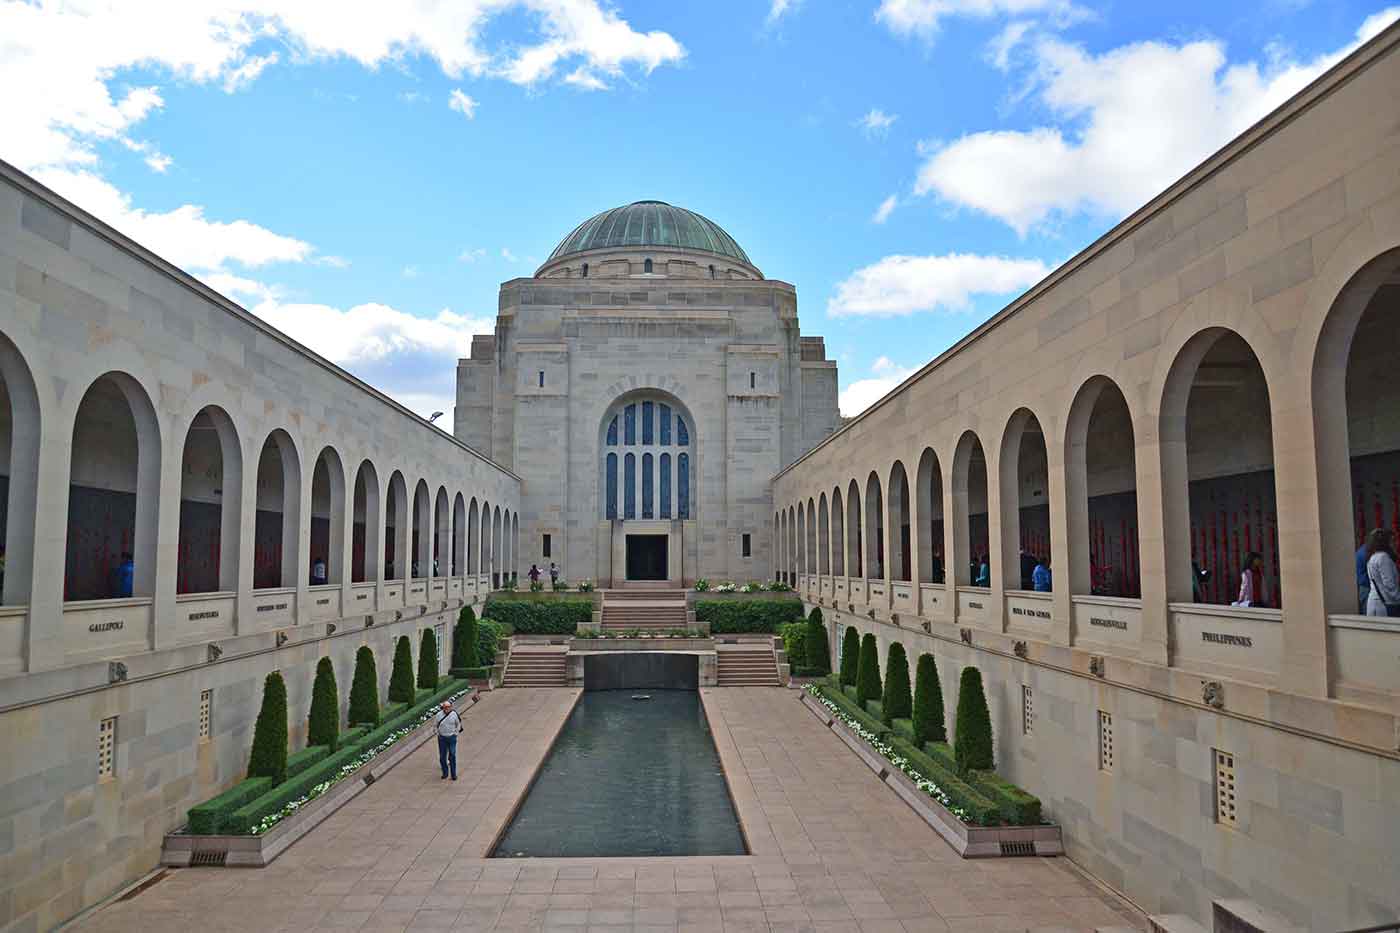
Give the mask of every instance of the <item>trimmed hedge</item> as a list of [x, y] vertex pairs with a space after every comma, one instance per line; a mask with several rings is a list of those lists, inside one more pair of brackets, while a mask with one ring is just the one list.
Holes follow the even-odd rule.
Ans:
[[312, 699], [308, 715], [308, 747], [325, 746], [332, 750], [337, 746], [339, 726], [338, 690], [333, 666], [329, 657], [322, 657], [318, 663], [312, 690]]
[[939, 786], [947, 795], [952, 803], [965, 812], [968, 822], [978, 825], [997, 825], [1003, 821], [1002, 811], [998, 804], [977, 788], [950, 771], [940, 766], [937, 761], [896, 735], [889, 737], [887, 741], [897, 753], [906, 758], [915, 769]]
[[1007, 822], [1017, 825], [1030, 825], [1039, 824], [1042, 820], [1041, 803], [1038, 798], [992, 772], [980, 771], [972, 774], [971, 783], [997, 804], [1003, 817]]
[[493, 620], [508, 624], [516, 634], [549, 635], [557, 634], [568, 635], [576, 634], [579, 624], [592, 622], [593, 602], [592, 598], [527, 599], [506, 597], [493, 595], [488, 598], [483, 610], [483, 616], [488, 616]]
[[965, 774], [974, 770], [994, 770], [993, 737], [989, 711], [979, 670], [972, 666], [964, 667], [961, 677], [957, 709], [954, 748], [959, 773]]
[[782, 625], [781, 633], [787, 660], [790, 665], [805, 665], [806, 657], [805, 641], [807, 633], [807, 626], [805, 622], [795, 622]]
[[915, 689], [912, 714], [913, 726], [913, 742], [921, 748], [927, 742], [945, 742], [947, 738], [945, 724], [943, 700], [940, 681], [934, 656], [926, 653], [919, 656], [917, 663]]
[[223, 793], [188, 810], [188, 831], [193, 834], [214, 834], [222, 832], [228, 818], [237, 809], [266, 793], [274, 786], [270, 778], [260, 777], [243, 780]]
[[820, 607], [814, 607], [808, 617], [806, 634], [804, 642], [806, 654], [804, 667], [813, 674], [828, 674], [831, 670], [830, 645]]
[[372, 650], [368, 645], [359, 647], [356, 657], [349, 700], [348, 723], [353, 726], [359, 724], [377, 725], [380, 719], [380, 706], [378, 698], [377, 669], [374, 655]]
[[478, 667], [488, 667], [494, 664], [500, 640], [505, 634], [504, 628], [492, 620], [484, 618], [477, 623], [477, 653]]
[[858, 672], [860, 645], [860, 636], [854, 626], [847, 626], [843, 635], [839, 682], [844, 686], [855, 686]]
[[451, 668], [473, 668], [478, 666], [477, 655], [477, 618], [471, 605], [464, 605], [459, 613], [459, 617], [453, 632], [453, 651], [451, 661]]
[[848, 696], [842, 691], [828, 685], [824, 685], [819, 688], [824, 696], [834, 702], [842, 711], [856, 720], [868, 731], [877, 736], [883, 736], [888, 733], [888, 728], [879, 718], [872, 715]]
[[804, 614], [800, 600], [790, 599], [757, 598], [746, 600], [695, 600], [696, 622], [708, 623], [712, 635], [757, 633], [762, 634], [778, 634], [784, 624], [804, 620]]
[[438, 649], [436, 637], [434, 630], [426, 627], [422, 632], [419, 656], [417, 684], [419, 688], [431, 690], [436, 689], [439, 677], [438, 673], [439, 665]]
[[333, 749], [329, 745], [320, 744], [309, 746], [298, 752], [289, 756], [287, 762], [286, 778], [290, 779], [312, 766], [332, 753]]
[[396, 642], [388, 688], [388, 701], [412, 704], [416, 700], [411, 645], [408, 635], [398, 637]]
[[957, 773], [957, 762], [952, 746], [944, 742], [929, 742], [920, 747], [928, 754], [937, 760], [947, 770]]
[[875, 636], [870, 632], [862, 637], [856, 680], [857, 696], [862, 703], [869, 700], [879, 700], [883, 694], [878, 657], [878, 650]]
[[912, 704], [907, 656], [902, 643], [894, 641], [890, 646], [887, 659], [886, 677], [881, 702], [884, 721], [891, 723], [896, 719], [909, 719], [912, 714]]
[[455, 667], [450, 670], [450, 676], [457, 679], [483, 680], [488, 678], [490, 674], [491, 668], [487, 667], [469, 667], [459, 668]]
[[247, 777], [267, 777], [278, 783], [285, 780], [287, 769], [288, 743], [287, 697], [285, 684], [279, 671], [273, 671], [266, 676], [261, 707], [256, 720]]

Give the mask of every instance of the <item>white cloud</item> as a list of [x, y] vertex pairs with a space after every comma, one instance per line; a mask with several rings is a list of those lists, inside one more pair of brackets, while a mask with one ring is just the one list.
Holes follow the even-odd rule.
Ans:
[[145, 163], [151, 170], [163, 175], [173, 162], [172, 158], [162, 153], [154, 152], [144, 158]]
[[793, 12], [801, 5], [802, 0], [771, 0], [769, 11], [766, 20], [767, 25], [771, 25], [775, 23], [788, 13]]
[[343, 257], [332, 255], [317, 256], [312, 261], [314, 264], [333, 268], [348, 268], [351, 264], [349, 260]]
[[1021, 233], [1059, 216], [1084, 212], [1120, 217], [1143, 203], [1400, 16], [1399, 6], [1368, 17], [1351, 43], [1337, 51], [1300, 64], [1279, 51], [1265, 66], [1253, 61], [1229, 64], [1223, 44], [1210, 39], [1178, 45], [1150, 41], [1124, 46], [1097, 56], [1054, 38], [1039, 41], [1034, 48], [1040, 101], [1057, 117], [1057, 125], [973, 133], [944, 146], [930, 147], [917, 175], [915, 191], [997, 217]]
[[474, 118], [478, 102], [460, 89], [453, 89], [450, 94], [448, 105], [450, 109], [464, 114], [469, 120]]
[[466, 248], [458, 255], [458, 261], [468, 263], [474, 263], [479, 259], [484, 258], [487, 251], [483, 248]]
[[580, 89], [593, 91], [609, 89], [609, 85], [595, 74], [580, 66], [564, 78], [565, 82]]
[[881, 356], [872, 364], [871, 371], [874, 375], [852, 382], [838, 393], [838, 404], [841, 415], [848, 418], [858, 415], [896, 387], [916, 371], [914, 367], [906, 367], [895, 363], [887, 357]]
[[856, 121], [856, 125], [861, 128], [866, 135], [873, 138], [882, 138], [888, 135], [889, 130], [898, 119], [898, 114], [887, 114], [882, 109], [872, 109]]
[[1002, 16], [1042, 15], [1059, 24], [1067, 24], [1089, 16], [1087, 11], [1068, 0], [882, 0], [874, 17], [897, 35], [917, 37], [930, 42], [939, 31], [943, 19], [951, 17], [986, 19]]
[[228, 69], [225, 73], [223, 81], [223, 88], [226, 93], [233, 93], [242, 89], [255, 82], [265, 69], [279, 61], [279, 56], [276, 52], [265, 55], [250, 57], [235, 67]]
[[500, 252], [501, 257], [505, 260], [512, 263], [518, 262], [518, 258], [509, 248], [503, 247]]
[[1012, 54], [1034, 27], [1034, 22], [1029, 20], [1012, 20], [1002, 30], [988, 45], [988, 58], [998, 70], [1006, 71], [1010, 66]]
[[973, 295], [1004, 295], [1024, 290], [1048, 274], [1050, 267], [1042, 261], [956, 253], [947, 255], [925, 256], [891, 255], [858, 270], [836, 285], [836, 294], [828, 301], [828, 313], [834, 316], [858, 315], [899, 316], [928, 311], [960, 311], [968, 309]]
[[202, 207], [187, 204], [167, 212], [153, 213], [133, 207], [130, 198], [109, 183], [88, 171], [44, 170], [37, 173], [39, 180], [174, 264], [186, 268], [203, 270], [219, 268], [232, 261], [252, 268], [276, 262], [304, 262], [313, 259], [314, 249], [308, 242], [278, 234], [258, 225], [242, 220], [223, 222], [206, 219]]
[[881, 224], [885, 223], [896, 207], [898, 202], [896, 195], [890, 195], [880, 204], [871, 220], [875, 224]]

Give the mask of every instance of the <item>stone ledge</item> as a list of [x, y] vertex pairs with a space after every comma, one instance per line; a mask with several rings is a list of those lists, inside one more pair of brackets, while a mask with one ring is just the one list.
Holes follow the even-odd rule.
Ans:
[[918, 788], [911, 778], [898, 769], [861, 738], [853, 733], [823, 705], [804, 690], [799, 699], [924, 821], [932, 828], [963, 858], [993, 858], [1027, 856], [1055, 856], [1064, 854], [1060, 827], [1056, 825], [985, 827], [966, 824], [940, 803]]

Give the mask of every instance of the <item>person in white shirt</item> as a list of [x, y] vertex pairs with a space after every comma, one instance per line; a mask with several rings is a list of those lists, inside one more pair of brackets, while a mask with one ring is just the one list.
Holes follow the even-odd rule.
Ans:
[[443, 701], [435, 718], [442, 780], [448, 779], [450, 773], [451, 780], [457, 781], [457, 772], [456, 751], [458, 735], [463, 729], [460, 717], [453, 707], [451, 701]]

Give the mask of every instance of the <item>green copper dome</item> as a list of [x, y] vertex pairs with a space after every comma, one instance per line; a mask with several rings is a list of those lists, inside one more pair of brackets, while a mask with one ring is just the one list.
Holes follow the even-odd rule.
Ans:
[[632, 247], [670, 247], [714, 253], [752, 265], [746, 254], [733, 238], [718, 225], [699, 214], [658, 201], [646, 200], [602, 212], [582, 223], [560, 242], [547, 261], [552, 262], [571, 254], [597, 249]]

